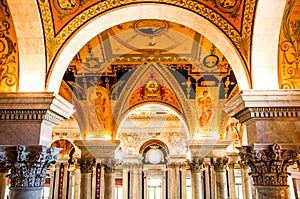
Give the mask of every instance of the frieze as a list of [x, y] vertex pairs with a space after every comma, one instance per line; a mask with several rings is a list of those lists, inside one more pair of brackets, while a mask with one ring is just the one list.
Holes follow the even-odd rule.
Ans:
[[298, 146], [294, 145], [282, 144], [275, 144], [271, 145], [258, 145], [246, 146], [238, 147], [242, 165], [246, 165], [250, 167], [249, 175], [251, 175], [255, 186], [283, 186], [287, 185], [287, 180], [288, 176], [287, 167], [299, 161], [299, 150]]
[[18, 109], [16, 110], [0, 110], [0, 120], [4, 120], [8, 121], [15, 120], [24, 120], [28, 121], [35, 120], [46, 120], [58, 125], [60, 121], [64, 119], [63, 117], [49, 110], [45, 109], [34, 109], [30, 110], [22, 109]]

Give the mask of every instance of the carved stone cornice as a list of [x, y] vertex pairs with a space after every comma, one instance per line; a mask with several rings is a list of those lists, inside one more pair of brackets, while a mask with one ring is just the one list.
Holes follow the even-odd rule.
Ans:
[[82, 158], [77, 162], [79, 162], [81, 173], [92, 173], [93, 171], [93, 167], [94, 167], [96, 162], [94, 158]]
[[201, 158], [195, 157], [193, 158], [191, 159], [193, 160], [188, 160], [188, 163], [190, 167], [192, 173], [195, 173], [203, 171], [205, 167], [204, 160], [204, 158]]
[[288, 144], [254, 144], [256, 145], [238, 147], [239, 151], [239, 155], [243, 164], [250, 166], [250, 174], [253, 179], [253, 184], [256, 186], [286, 186], [288, 176], [287, 167], [299, 161], [299, 150], [298, 145]]
[[236, 118], [241, 122], [251, 122], [253, 118], [261, 118], [296, 117], [300, 117], [300, 94], [299, 90], [243, 90], [237, 95], [231, 99], [227, 102], [224, 109], [226, 113]]
[[13, 120], [22, 121], [40, 121], [45, 120], [52, 123], [56, 125], [58, 125], [60, 121], [64, 119], [65, 118], [61, 116], [50, 110], [44, 109], [35, 109], [29, 110], [25, 109], [21, 109], [7, 110], [9, 109], [3, 110], [4, 109], [0, 110], [0, 120], [5, 121], [15, 121]]
[[252, 121], [257, 118], [269, 118], [288, 117], [299, 117], [300, 115], [300, 107], [248, 107], [237, 113], [235, 116], [241, 122], [246, 122], [248, 123]]
[[20, 92], [18, 93], [0, 93], [0, 105], [1, 109], [0, 116], [1, 120], [41, 120], [45, 119], [51, 121], [56, 121], [59, 119], [61, 120], [65, 118], [69, 118], [74, 112], [73, 105], [68, 102], [60, 96], [52, 92], [28, 92], [24, 93]]
[[213, 166], [214, 170], [218, 172], [218, 171], [222, 171], [226, 169], [227, 168], [228, 160], [230, 160], [226, 157], [218, 157], [216, 158], [211, 158], [211, 165]]
[[49, 166], [54, 165], [58, 158], [60, 149], [52, 148], [53, 147], [48, 148], [43, 146], [37, 145], [39, 146], [18, 146], [2, 147], [0, 148], [1, 152], [0, 163], [2, 166], [2, 168], [10, 169], [10, 173], [11, 187], [17, 188], [22, 187], [22, 188], [31, 187], [43, 187], [45, 181], [46, 175], [46, 171]]

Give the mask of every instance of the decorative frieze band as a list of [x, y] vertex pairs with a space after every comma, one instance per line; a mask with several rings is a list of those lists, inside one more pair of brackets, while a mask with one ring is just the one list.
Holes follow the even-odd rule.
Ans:
[[11, 187], [43, 187], [45, 181], [46, 175], [46, 171], [49, 166], [54, 165], [58, 158], [60, 149], [52, 148], [53, 147], [48, 148], [43, 146], [16, 146], [12, 147], [0, 147], [0, 166], [4, 169], [10, 169], [10, 175]]
[[239, 151], [239, 155], [241, 159], [243, 164], [250, 166], [250, 174], [253, 179], [253, 184], [256, 186], [286, 186], [288, 176], [287, 167], [299, 161], [299, 149], [297, 145], [285, 144], [276, 144], [272, 145], [260, 144], [254, 144], [256, 145], [238, 147]]
[[52, 111], [45, 109], [35, 109], [31, 110], [21, 109], [17, 109], [15, 110], [0, 110], [0, 120], [4, 120], [8, 121], [15, 120], [21, 121], [20, 120], [30, 121], [35, 120], [39, 121], [42, 120], [46, 120], [55, 124], [58, 125], [60, 121], [64, 119], [65, 118], [57, 114]]
[[285, 117], [300, 117], [300, 107], [248, 107], [250, 108], [246, 108], [236, 114], [235, 116], [240, 122], [244, 122], [254, 118], [266, 118]]

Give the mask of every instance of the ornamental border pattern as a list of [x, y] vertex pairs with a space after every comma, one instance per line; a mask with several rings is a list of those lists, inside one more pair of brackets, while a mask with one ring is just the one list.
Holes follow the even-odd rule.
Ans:
[[52, 111], [46, 109], [42, 109], [30, 110], [20, 109], [22, 110], [0, 110], [0, 121], [10, 121], [21, 120], [30, 121], [35, 120], [37, 121], [42, 120], [46, 120], [53, 123], [58, 125], [60, 121], [64, 119], [63, 117], [57, 114]]
[[247, 120], [258, 118], [272, 118], [287, 117], [291, 118], [292, 117], [300, 117], [300, 107], [253, 107], [249, 108], [246, 108], [236, 114], [235, 117], [236, 118], [240, 120], [242, 122], [249, 121]]
[[63, 45], [70, 37], [74, 32], [91, 19], [107, 11], [123, 6], [139, 3], [159, 3], [177, 6], [191, 11], [205, 18], [211, 22], [217, 27], [231, 40], [238, 50], [247, 68], [248, 72], [251, 71], [250, 66], [251, 39], [253, 24], [253, 19], [256, 7], [257, 0], [246, 0], [242, 23], [242, 29], [240, 33], [226, 20], [221, 16], [208, 7], [195, 0], [180, 1], [168, 0], [151, 1], [139, 0], [112, 0], [100, 2], [90, 7], [75, 17], [56, 35], [55, 34], [53, 22], [49, 0], [39, 0], [38, 3], [41, 15], [46, 41], [46, 47], [49, 60], [49, 65], [47, 71], [48, 73], [51, 69], [54, 58]]

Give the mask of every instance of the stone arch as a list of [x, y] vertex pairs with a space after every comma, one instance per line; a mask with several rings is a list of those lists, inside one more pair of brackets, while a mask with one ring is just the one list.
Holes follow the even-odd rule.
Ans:
[[[200, 33], [217, 46], [227, 59], [231, 66], [237, 78], [240, 90], [251, 88], [250, 80], [245, 69], [244, 65], [235, 48], [221, 31], [207, 20], [200, 16], [190, 11], [175, 6], [153, 3], [155, 4], [140, 4], [138, 10], [136, 6], [129, 6], [119, 9], [113, 10], [91, 21], [76, 34], [73, 37], [69, 42], [67, 42], [60, 52], [60, 55], [53, 61], [54, 65], [52, 70], [48, 77], [46, 85], [46, 90], [51, 91], [58, 92], [63, 75], [68, 65], [77, 52], [90, 40], [100, 32], [119, 24], [129, 21], [141, 19], [160, 19], [182, 24], [191, 28]], [[168, 13], [179, 13], [175, 15], [171, 15]]]
[[276, 67], [278, 64], [278, 44], [280, 32], [282, 18], [285, 6], [286, 1], [279, 1], [265, 0], [258, 3], [255, 16], [255, 21], [253, 31], [253, 36], [252, 55], [251, 59], [252, 65], [252, 81], [253, 89], [279, 89], [278, 74], [278, 68]]
[[8, 5], [12, 16], [17, 37], [18, 42], [19, 58], [19, 91], [45, 91], [45, 81], [46, 65], [47, 65], [45, 52], [46, 52], [43, 32], [39, 9], [38, 8], [37, 1], [33, 0], [29, 0], [24, 3], [21, 1], [15, 1], [7, 0]]

